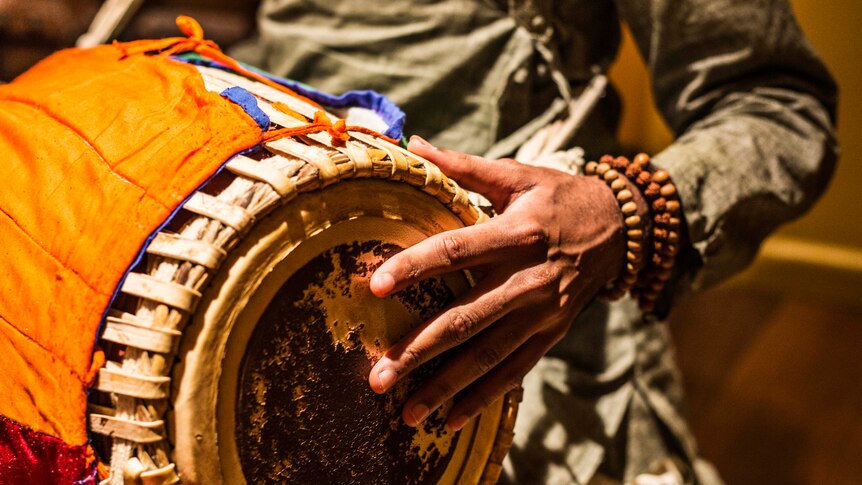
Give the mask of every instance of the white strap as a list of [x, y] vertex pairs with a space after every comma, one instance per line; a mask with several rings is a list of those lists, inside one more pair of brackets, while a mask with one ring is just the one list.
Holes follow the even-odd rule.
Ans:
[[155, 237], [145, 251], [150, 254], [176, 259], [182, 261], [188, 261], [205, 267], [209, 269], [217, 269], [222, 259], [227, 255], [225, 251], [219, 247], [200, 240], [188, 239], [178, 235], [160, 232]]
[[564, 118], [549, 124], [538, 131], [519, 148], [514, 158], [524, 163], [529, 163], [533, 160], [550, 155], [555, 152], [561, 150], [566, 143], [576, 134], [604, 94], [609, 80], [604, 74], [596, 73], [579, 96], [571, 101], [568, 106], [568, 115]]
[[240, 155], [233, 158], [227, 163], [226, 168], [233, 173], [244, 176], [248, 178], [266, 183], [272, 187], [277, 192], [281, 198], [286, 199], [290, 198], [297, 193], [296, 183], [291, 179], [280, 172], [277, 168]]
[[265, 143], [266, 148], [278, 153], [282, 153], [288, 155], [304, 160], [318, 169], [319, 178], [324, 185], [327, 185], [338, 181], [339, 176], [339, 172], [337, 167], [325, 149], [317, 146], [307, 145], [298, 141], [288, 138], [282, 138]]
[[161, 399], [167, 397], [170, 380], [170, 378], [165, 376], [147, 376], [129, 373], [119, 370], [113, 370], [106, 368], [99, 369], [99, 375], [95, 387], [99, 391], [112, 393], [144, 399]]
[[141, 325], [109, 316], [102, 337], [105, 340], [148, 351], [160, 353], [171, 353], [181, 336], [181, 332], [173, 329], [161, 329]]
[[188, 312], [192, 310], [200, 297], [200, 293], [193, 289], [174, 282], [168, 282], [149, 275], [137, 273], [129, 273], [126, 278], [121, 290], [124, 293], [158, 302]]
[[144, 0], [106, 0], [102, 5], [93, 20], [87, 32], [79, 37], [75, 45], [80, 48], [88, 48], [103, 44], [114, 38], [134, 15], [142, 4]]
[[138, 443], [154, 443], [162, 440], [164, 432], [164, 422], [161, 420], [150, 422], [141, 422], [100, 414], [90, 413], [89, 418], [90, 430], [95, 433]]
[[241, 233], [253, 222], [254, 218], [250, 213], [241, 207], [232, 205], [207, 194], [201, 192], [197, 192], [184, 204], [183, 208], [196, 214], [216, 220], [227, 226], [232, 228]]

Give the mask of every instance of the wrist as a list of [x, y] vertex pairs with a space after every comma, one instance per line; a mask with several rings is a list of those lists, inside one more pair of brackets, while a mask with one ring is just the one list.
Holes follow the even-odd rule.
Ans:
[[585, 177], [583, 182], [589, 186], [590, 201], [593, 211], [589, 218], [585, 219], [581, 224], [591, 224], [597, 226], [591, 233], [600, 235], [598, 239], [600, 251], [596, 252], [592, 259], [596, 262], [593, 274], [597, 283], [597, 291], [612, 283], [625, 269], [625, 257], [627, 249], [627, 231], [624, 219], [621, 215], [620, 206], [615, 194], [603, 180], [595, 177]]
[[651, 312], [659, 294], [670, 277], [675, 258], [679, 248], [680, 209], [675, 187], [668, 173], [661, 170], [651, 173], [649, 169], [649, 156], [640, 153], [630, 162], [624, 157], [614, 158], [606, 155], [598, 162], [590, 162], [585, 165], [585, 173], [602, 179], [612, 190], [619, 204], [619, 209], [625, 225], [626, 245], [625, 268], [601, 296], [607, 300], [617, 300], [630, 291], [644, 311]]
[[648, 202], [637, 187], [626, 175], [630, 162], [624, 157], [615, 158], [605, 155], [598, 163], [590, 162], [585, 167], [586, 175], [595, 175], [605, 183], [611, 190], [618, 208], [618, 218], [622, 219], [625, 238], [625, 245], [623, 255], [624, 268], [616, 277], [608, 283], [599, 295], [603, 300], [612, 301], [623, 297], [635, 284], [639, 274], [648, 261], [650, 254], [651, 221]]

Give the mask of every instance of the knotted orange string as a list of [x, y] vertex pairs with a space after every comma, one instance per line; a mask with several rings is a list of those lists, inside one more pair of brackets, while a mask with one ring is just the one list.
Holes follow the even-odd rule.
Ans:
[[[342, 147], [350, 138], [349, 131], [364, 133], [373, 137], [382, 139], [397, 145], [398, 141], [370, 129], [361, 126], [349, 125], [342, 119], [332, 122], [324, 111], [319, 110], [315, 112], [312, 122], [303, 126], [273, 130], [265, 133], [263, 137], [264, 142], [286, 137], [303, 135], [315, 133], [326, 132], [332, 137], [333, 146]], [[283, 103], [276, 102], [271, 105], [277, 110], [301, 121], [308, 122], [307, 118], [293, 110]]]
[[[151, 53], [156, 53], [165, 57], [186, 52], [193, 52], [220, 64], [238, 73], [303, 101], [318, 109], [312, 122], [301, 127], [285, 128], [270, 131], [264, 134], [264, 141], [270, 141], [281, 138], [323, 132], [330, 133], [333, 146], [343, 146], [350, 138], [349, 131], [358, 132], [382, 139], [397, 145], [399, 141], [362, 126], [348, 126], [344, 120], [339, 120], [333, 123], [318, 103], [254, 71], [247, 69], [238, 62], [224, 53], [214, 41], [204, 39], [203, 29], [195, 19], [187, 16], [179, 16], [176, 21], [178, 28], [187, 37], [174, 37], [152, 40], [143, 40], [121, 43], [114, 40], [114, 46], [121, 50], [123, 57]], [[276, 102], [272, 106], [279, 111], [307, 123], [308, 119], [282, 103]]]
[[143, 40], [121, 43], [114, 40], [114, 46], [121, 50], [124, 58], [129, 56], [150, 53], [157, 53], [163, 56], [168, 56], [188, 52], [194, 52], [208, 59], [223, 65], [238, 73], [305, 102], [318, 109], [323, 109], [318, 103], [256, 72], [246, 68], [238, 62], [224, 53], [214, 41], [204, 39], [204, 33], [202, 28], [196, 20], [187, 16], [179, 16], [176, 21], [178, 28], [188, 37], [172, 37], [163, 39]]

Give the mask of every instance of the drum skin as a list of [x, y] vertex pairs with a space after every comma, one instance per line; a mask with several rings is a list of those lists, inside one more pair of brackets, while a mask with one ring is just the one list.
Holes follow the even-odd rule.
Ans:
[[[435, 233], [464, 225], [432, 197], [402, 184], [372, 180], [351, 180], [300, 197], [259, 223], [225, 262], [232, 270], [220, 274], [205, 293], [192, 327], [201, 329], [194, 339], [185, 340], [179, 354], [186, 356], [175, 372], [176, 457], [179, 468], [197, 472], [196, 481], [288, 481], [305, 484], [313, 476], [329, 483], [448, 483], [477, 481], [461, 477], [469, 454], [477, 462], [487, 460], [500, 419], [500, 403], [460, 433], [453, 436], [444, 430], [444, 408], [416, 430], [400, 423], [400, 407], [417, 380], [403, 382], [387, 395], [375, 396], [366, 382], [372, 362], [400, 337], [451, 302], [469, 284], [463, 275], [427, 281], [387, 299], [377, 299], [367, 288], [371, 272], [388, 255]], [[271, 457], [284, 451], [283, 461]], [[471, 463], [469, 470], [483, 469]]]

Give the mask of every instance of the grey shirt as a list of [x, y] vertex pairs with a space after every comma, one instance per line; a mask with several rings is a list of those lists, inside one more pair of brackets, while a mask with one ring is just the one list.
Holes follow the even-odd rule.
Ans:
[[[576, 94], [595, 72], [606, 72], [620, 44], [620, 19], [629, 24], [649, 69], [658, 108], [678, 137], [672, 145], [654, 157], [654, 164], [669, 171], [679, 190], [691, 245], [679, 257], [677, 282], [667, 295], [685, 288], [707, 286], [749, 264], [763, 238], [778, 225], [802, 213], [824, 189], [839, 151], [833, 133], [836, 85], [804, 37], [786, 0], [444, 0], [264, 0], [260, 13], [260, 39], [237, 54], [246, 61], [329, 92], [371, 88], [388, 95], [408, 113], [407, 132], [422, 135], [439, 146], [482, 155], [507, 136], [528, 134], [529, 127], [559, 114], [566, 89]], [[525, 401], [507, 474], [520, 483], [587, 483], [599, 468], [608, 475], [629, 479], [666, 454], [678, 455], [695, 467], [702, 481], [709, 481], [683, 417], [682, 394], [665, 323], [641, 316], [630, 299], [610, 305], [593, 303], [575, 322], [570, 333], [527, 377]], [[588, 158], [617, 150], [613, 136], [620, 109], [615, 94], [610, 91], [571, 144], [585, 147]]]

